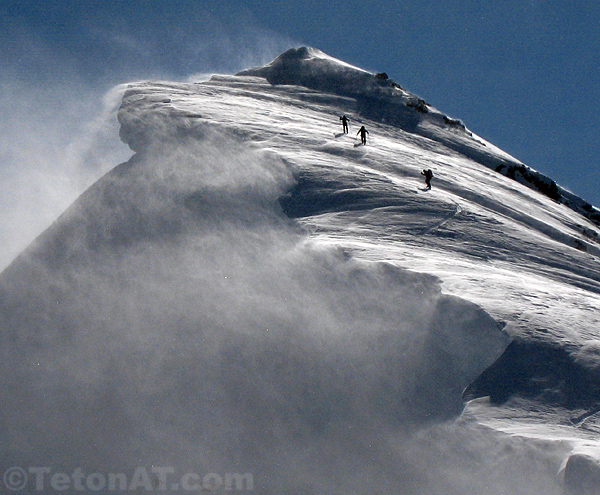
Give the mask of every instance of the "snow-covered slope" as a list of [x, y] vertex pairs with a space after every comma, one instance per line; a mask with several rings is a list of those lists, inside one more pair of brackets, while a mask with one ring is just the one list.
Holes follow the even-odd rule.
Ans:
[[[197, 84], [142, 82], [129, 84], [120, 109], [121, 137], [137, 153], [91, 187], [0, 276], [0, 320], [2, 345], [0, 446], [7, 465], [44, 466], [132, 476], [138, 467], [171, 466], [172, 481], [184, 473], [251, 474], [252, 486], [221, 486], [221, 490], [252, 489], [258, 493], [549, 494], [597, 489], [595, 406], [600, 402], [600, 250], [597, 211], [388, 79], [342, 63], [314, 49], [292, 49], [267, 66]], [[420, 172], [427, 167], [434, 171], [433, 188], [426, 191]], [[369, 131], [366, 147], [354, 139], [361, 124]], [[350, 135], [342, 134], [339, 116], [350, 117]]]

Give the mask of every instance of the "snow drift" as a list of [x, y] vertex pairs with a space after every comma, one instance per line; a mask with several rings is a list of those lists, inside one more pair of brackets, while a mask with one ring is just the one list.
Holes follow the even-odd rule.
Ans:
[[[121, 137], [137, 154], [102, 177], [0, 275], [1, 374], [0, 447], [7, 465], [77, 467], [96, 472], [155, 465], [206, 473], [251, 473], [259, 493], [369, 493], [395, 490], [404, 493], [561, 493], [558, 471], [573, 445], [539, 435], [528, 441], [481, 427], [482, 405], [464, 410], [462, 392], [500, 357], [511, 340], [558, 346], [594, 376], [595, 311], [600, 285], [597, 254], [596, 226], [582, 215], [490, 169], [490, 165], [519, 163], [388, 79], [356, 69], [312, 49], [291, 50], [268, 66], [198, 84], [143, 82], [130, 84], [120, 108]], [[342, 112], [371, 129], [368, 147], [357, 146], [334, 126]], [[422, 192], [418, 172], [425, 167], [435, 168], [434, 190]], [[548, 309], [561, 288], [560, 316]]]

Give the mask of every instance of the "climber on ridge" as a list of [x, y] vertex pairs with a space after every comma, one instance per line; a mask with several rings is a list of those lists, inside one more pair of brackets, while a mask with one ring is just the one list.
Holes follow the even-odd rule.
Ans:
[[361, 143], [362, 145], [366, 145], [366, 135], [369, 134], [369, 133], [363, 124], [357, 133], [357, 135], [360, 134], [361, 138]]
[[431, 189], [431, 180], [433, 177], [433, 173], [431, 169], [426, 169], [428, 170], [424, 170], [420, 173], [425, 177], [426, 187], [426, 189], [429, 190]]
[[344, 115], [339, 119], [342, 121], [343, 129], [343, 133], [346, 134], [348, 133], [348, 125], [349, 119]]

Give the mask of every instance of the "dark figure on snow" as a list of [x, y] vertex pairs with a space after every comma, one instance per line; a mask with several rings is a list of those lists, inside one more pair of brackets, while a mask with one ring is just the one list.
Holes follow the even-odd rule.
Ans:
[[429, 190], [431, 189], [431, 180], [433, 177], [433, 173], [431, 169], [426, 169], [428, 170], [424, 170], [420, 173], [425, 177], [426, 188]]
[[344, 115], [339, 119], [342, 121], [344, 135], [348, 133], [348, 125], [349, 119]]
[[357, 135], [360, 134], [361, 139], [361, 143], [362, 145], [366, 145], [366, 135], [369, 134], [369, 133], [364, 126], [361, 126], [361, 127], [358, 132]]

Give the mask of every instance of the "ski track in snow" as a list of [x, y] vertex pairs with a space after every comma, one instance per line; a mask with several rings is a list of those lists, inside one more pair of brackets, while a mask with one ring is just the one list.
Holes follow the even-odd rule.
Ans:
[[422, 235], [426, 235], [443, 226], [456, 217], [462, 210], [462, 209], [458, 203], [456, 203], [456, 207], [455, 211], [439, 222], [425, 229], [422, 233]]

